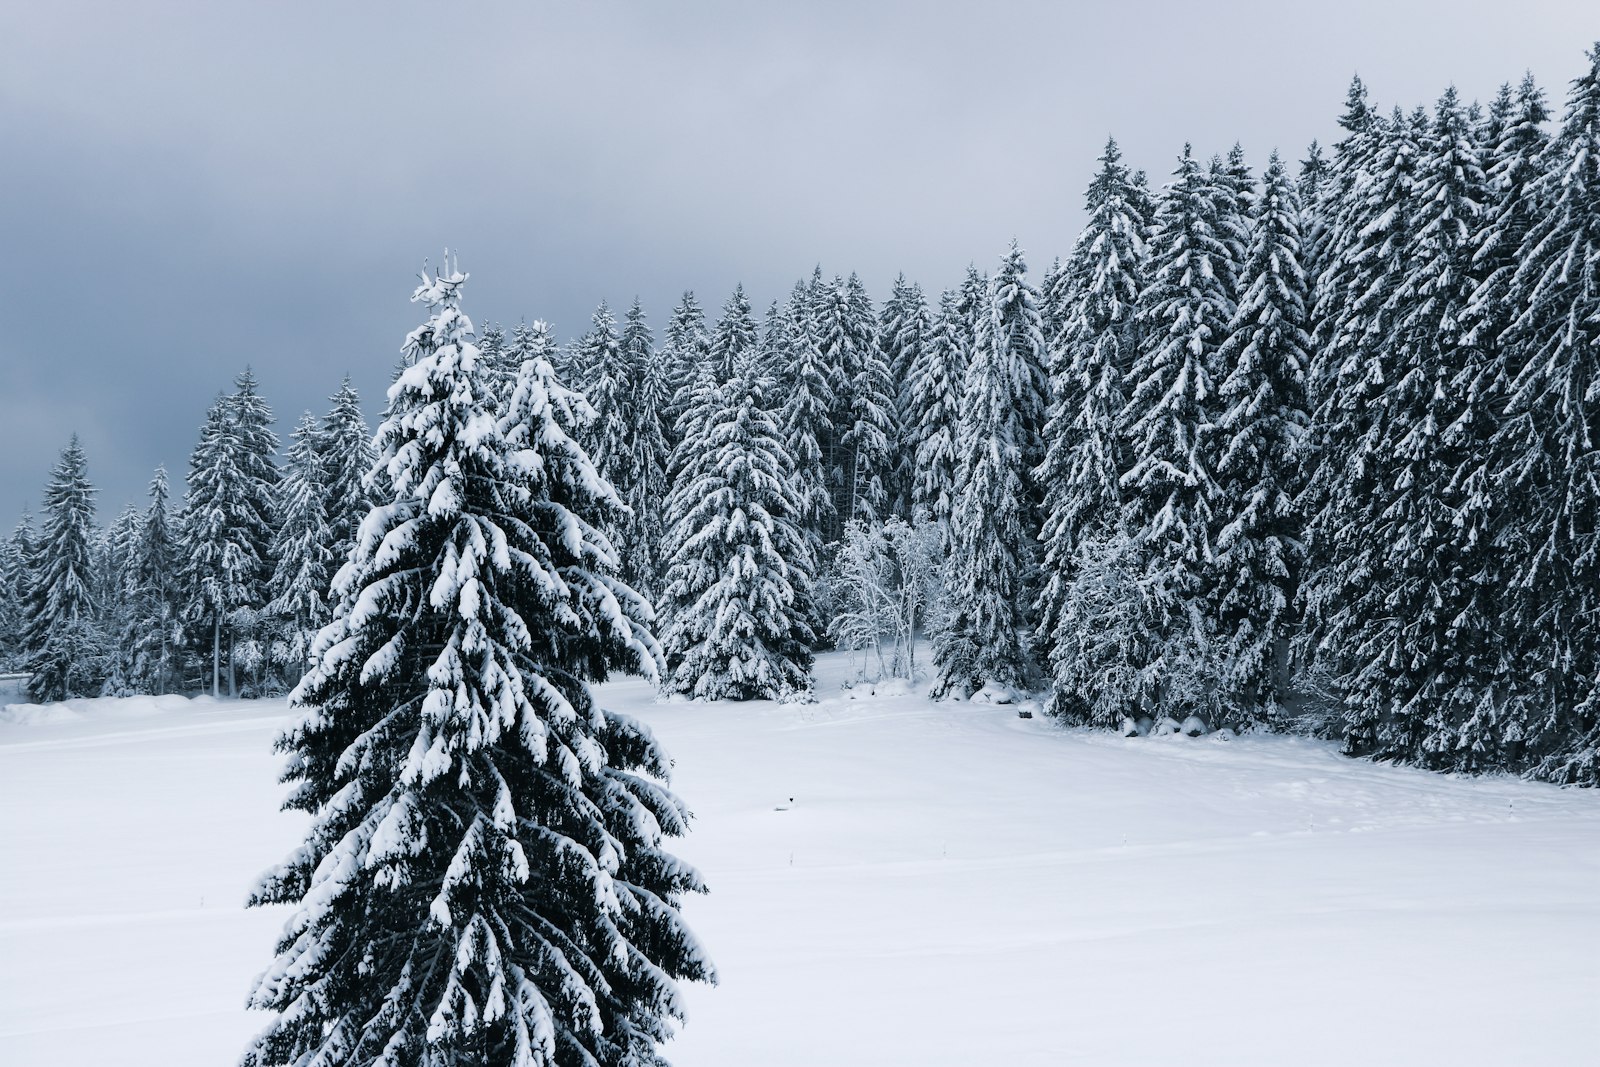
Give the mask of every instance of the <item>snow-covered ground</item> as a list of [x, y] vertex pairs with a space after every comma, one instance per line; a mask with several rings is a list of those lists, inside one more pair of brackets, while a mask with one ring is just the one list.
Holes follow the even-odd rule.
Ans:
[[[674, 784], [697, 812], [696, 830], [678, 849], [704, 870], [713, 892], [689, 903], [689, 915], [720, 967], [721, 986], [690, 988], [688, 1025], [668, 1053], [679, 1067], [1050, 1064], [1525, 1064], [1585, 1062], [1593, 1054], [1600, 989], [1600, 794], [1501, 780], [1459, 780], [1345, 760], [1323, 745], [1281, 738], [1132, 740], [1062, 729], [999, 706], [931, 704], [915, 694], [841, 699], [845, 662], [834, 656], [822, 663], [821, 703], [809, 706], [657, 704], [638, 682], [606, 686], [607, 702], [650, 721], [678, 764]], [[88, 701], [0, 713], [0, 1064], [182, 1067], [231, 1063], [262, 1020], [241, 1010], [251, 976], [267, 963], [284, 912], [241, 909], [255, 876], [298, 840], [302, 818], [281, 813], [272, 738], [286, 715], [282, 702]]]

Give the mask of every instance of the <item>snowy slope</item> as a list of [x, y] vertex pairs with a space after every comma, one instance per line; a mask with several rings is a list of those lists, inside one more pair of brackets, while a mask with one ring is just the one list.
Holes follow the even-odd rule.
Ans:
[[[1005, 707], [930, 704], [915, 694], [848, 701], [837, 696], [843, 661], [823, 659], [822, 703], [810, 706], [657, 704], [638, 682], [606, 686], [608, 703], [648, 720], [677, 760], [676, 786], [697, 812], [697, 829], [678, 849], [705, 871], [713, 894], [690, 902], [689, 915], [722, 970], [721, 986], [689, 990], [690, 1023], [668, 1052], [679, 1067], [852, 1064], [1484, 1064], [1578, 1062], [1591, 1052], [1600, 978], [1600, 795], [1503, 780], [1458, 780], [1345, 760], [1323, 745], [1280, 738], [1127, 740], [1020, 719]], [[296, 842], [303, 820], [275, 811], [282, 792], [270, 743], [285, 714], [282, 704], [168, 700], [80, 701], [65, 709], [11, 708], [0, 725], [0, 1065], [192, 1065], [230, 1063], [261, 1022], [240, 1009], [251, 976], [266, 963], [284, 913], [240, 909], [254, 876]]]

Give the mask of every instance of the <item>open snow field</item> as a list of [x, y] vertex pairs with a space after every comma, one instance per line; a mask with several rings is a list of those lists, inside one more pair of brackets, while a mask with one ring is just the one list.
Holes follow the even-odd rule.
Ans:
[[[703, 869], [713, 893], [691, 901], [687, 913], [721, 969], [721, 986], [689, 988], [689, 1024], [667, 1051], [678, 1067], [1096, 1064], [1528, 1064], [1593, 1062], [1600, 997], [1600, 794], [1504, 780], [1458, 780], [1346, 760], [1324, 745], [1280, 738], [1131, 740], [1063, 729], [1001, 707], [929, 703], [917, 695], [841, 700], [844, 660], [825, 658], [815, 706], [660, 704], [636, 681], [605, 686], [608, 703], [648, 720], [678, 763], [674, 785], [697, 812], [696, 830], [677, 850]], [[257, 874], [298, 841], [303, 818], [281, 813], [272, 738], [286, 715], [282, 701], [223, 703], [172, 699], [74, 702], [69, 709], [11, 708], [0, 721], [0, 1065], [182, 1067], [231, 1063], [263, 1020], [241, 1010], [252, 975], [267, 964], [284, 911], [241, 909]]]

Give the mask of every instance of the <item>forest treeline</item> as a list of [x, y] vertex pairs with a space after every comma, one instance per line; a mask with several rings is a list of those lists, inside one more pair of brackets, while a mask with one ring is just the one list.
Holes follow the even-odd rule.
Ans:
[[[1066, 722], [1142, 733], [1193, 718], [1205, 729], [1297, 731], [1339, 739], [1347, 752], [1446, 770], [1503, 770], [1594, 786], [1600, 768], [1600, 46], [1557, 116], [1531, 76], [1480, 105], [1447, 90], [1430, 108], [1380, 108], [1353, 82], [1333, 145], [1253, 170], [1239, 145], [1216, 157], [1185, 147], [1158, 189], [1108, 142], [1085, 193], [1086, 226], [1069, 252], [1034, 278], [1019, 247], [936, 296], [901, 277], [879, 305], [856, 276], [811, 275], [760, 314], [738, 288], [713, 317], [687, 292], [657, 334], [636, 300], [620, 318], [602, 304], [584, 336], [560, 346], [542, 321], [472, 332], [485, 420], [504, 419], [526, 366], [546, 363], [596, 478], [619, 581], [653, 604], [667, 690], [708, 698], [806, 697], [814, 649], [859, 648], [878, 672], [912, 674], [917, 635], [928, 635], [936, 696], [1048, 690], [1048, 711]], [[323, 417], [303, 416], [281, 457], [272, 414], [247, 370], [207, 413], [179, 501], [158, 470], [147, 502], [97, 527], [84, 453], [74, 439], [50, 478], [42, 513], [0, 544], [0, 654], [42, 700], [97, 693], [278, 692], [298, 682], [340, 594], [339, 573], [392, 497], [393, 460], [381, 462], [348, 381]]]

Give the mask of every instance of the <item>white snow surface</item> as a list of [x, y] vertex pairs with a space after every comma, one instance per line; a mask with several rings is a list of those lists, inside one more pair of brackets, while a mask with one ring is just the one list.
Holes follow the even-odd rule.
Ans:
[[[865, 1065], [1314, 1065], [1578, 1063], [1592, 1054], [1600, 965], [1600, 794], [1501, 779], [1456, 779], [1343, 759], [1327, 744], [1273, 737], [1138, 738], [1064, 729], [1001, 704], [929, 703], [916, 691], [845, 700], [843, 657], [822, 658], [815, 705], [660, 703], [642, 681], [604, 686], [606, 704], [644, 719], [676, 759], [674, 786], [696, 812], [695, 830], [676, 849], [705, 873], [712, 894], [690, 900], [687, 914], [721, 971], [720, 986], [687, 988], [688, 1024], [667, 1051], [677, 1067]], [[264, 1019], [242, 1009], [251, 978], [268, 963], [287, 909], [242, 909], [257, 876], [299, 842], [305, 818], [277, 811], [283, 792], [270, 742], [289, 714], [283, 703], [164, 700], [81, 701], [64, 710], [7, 708], [0, 730], [0, 1065], [175, 1066], [232, 1063]]]

